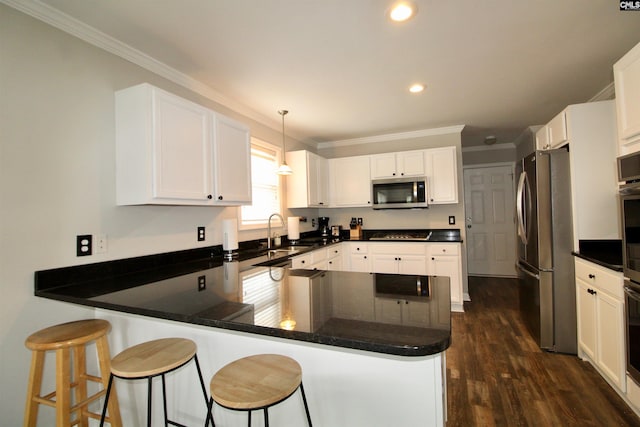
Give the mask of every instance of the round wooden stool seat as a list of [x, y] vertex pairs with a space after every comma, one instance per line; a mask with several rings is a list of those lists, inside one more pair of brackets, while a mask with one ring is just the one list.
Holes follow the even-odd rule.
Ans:
[[219, 370], [213, 377], [210, 383], [211, 395], [217, 403], [228, 408], [244, 410], [257, 409], [272, 405], [285, 399], [295, 392], [301, 383], [302, 377], [302, 371], [300, 365], [294, 360], [285, 356], [273, 354], [262, 354], [243, 358], [230, 363]]
[[[56, 411], [56, 426], [87, 425], [89, 418], [105, 419], [113, 426], [122, 426], [117, 397], [115, 394], [107, 407], [103, 407], [103, 416], [89, 410], [91, 405], [105, 395], [110, 375], [110, 356], [107, 335], [111, 328], [109, 321], [98, 319], [88, 319], [51, 326], [31, 334], [25, 341], [25, 346], [32, 351], [32, 356], [24, 420], [24, 427], [36, 427], [39, 405], [54, 407]], [[56, 351], [55, 391], [41, 395], [45, 363], [45, 354], [50, 351]], [[92, 375], [87, 372], [86, 349], [94, 341], [101, 376]], [[102, 388], [90, 395], [87, 390], [89, 381], [101, 384]], [[105, 415], [108, 408], [109, 417]]]
[[[181, 338], [163, 338], [141, 343], [126, 349], [117, 354], [111, 361], [111, 369], [103, 413], [103, 418], [108, 404], [114, 377], [129, 380], [147, 379], [147, 426], [152, 427], [152, 381], [154, 377], [161, 376], [162, 384], [162, 395], [164, 418], [164, 425], [184, 426], [174, 421], [168, 419], [165, 374], [181, 367], [193, 360], [196, 366], [199, 381], [203, 394], [206, 412], [206, 426], [211, 418], [207, 393], [197, 355], [197, 346], [195, 342], [189, 339]], [[103, 426], [103, 419], [99, 426]]]
[[49, 327], [36, 332], [28, 337], [25, 342], [25, 345], [28, 349], [36, 351], [48, 351], [71, 347], [85, 344], [107, 334], [110, 329], [110, 323], [101, 319], [87, 319], [89, 320], [74, 321]]
[[159, 375], [170, 371], [183, 365], [189, 361], [195, 356], [197, 349], [196, 345], [192, 340], [181, 338], [166, 338], [145, 342], [124, 350], [114, 357], [111, 362], [111, 372], [118, 377], [127, 378], [139, 378]]
[[269, 426], [268, 408], [285, 400], [294, 394], [296, 390], [300, 389], [308, 424], [311, 427], [312, 425], [302, 381], [302, 370], [298, 362], [289, 357], [275, 354], [262, 354], [245, 357], [229, 363], [215, 373], [210, 382], [211, 399], [209, 406], [211, 410], [214, 401], [221, 406], [229, 409], [248, 412], [248, 425], [251, 426], [251, 414], [253, 410], [264, 410], [265, 426]]

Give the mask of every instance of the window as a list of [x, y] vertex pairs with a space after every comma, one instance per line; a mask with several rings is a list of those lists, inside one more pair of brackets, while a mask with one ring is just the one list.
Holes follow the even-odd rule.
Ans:
[[262, 141], [252, 138], [251, 145], [252, 198], [252, 205], [248, 206], [242, 206], [239, 211], [240, 217], [240, 222], [242, 229], [255, 228], [264, 228], [268, 221], [269, 216], [273, 213], [278, 213], [282, 214], [281, 203], [280, 176], [276, 174], [278, 163], [280, 156], [280, 148], [271, 145]]

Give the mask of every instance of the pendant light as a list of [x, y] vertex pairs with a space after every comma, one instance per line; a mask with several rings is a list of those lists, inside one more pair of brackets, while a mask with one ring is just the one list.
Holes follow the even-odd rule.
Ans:
[[293, 172], [291, 168], [287, 165], [286, 160], [285, 132], [284, 129], [284, 118], [288, 111], [289, 110], [279, 110], [278, 112], [282, 117], [282, 157], [282, 163], [277, 170], [277, 175], [291, 175]]

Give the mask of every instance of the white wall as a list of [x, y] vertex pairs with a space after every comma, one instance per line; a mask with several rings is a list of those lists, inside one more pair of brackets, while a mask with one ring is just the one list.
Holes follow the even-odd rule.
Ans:
[[[254, 122], [139, 67], [27, 16], [0, 3], [0, 295], [0, 412], [3, 425], [14, 426], [22, 423], [30, 354], [23, 342], [30, 333], [49, 325], [93, 316], [92, 311], [69, 304], [34, 297], [34, 271], [45, 269], [221, 244], [220, 220], [236, 216], [236, 208], [145, 206], [115, 207], [114, 94], [116, 90], [146, 81], [247, 123], [255, 137], [277, 144], [281, 141], [280, 132]], [[82, 258], [75, 257], [75, 235], [98, 233], [108, 234], [108, 253]], [[240, 241], [266, 237], [266, 232], [260, 231], [240, 233]], [[42, 408], [40, 425], [52, 425], [52, 410]], [[196, 242], [196, 226], [207, 226], [207, 241]], [[293, 141], [291, 149], [300, 144]]]

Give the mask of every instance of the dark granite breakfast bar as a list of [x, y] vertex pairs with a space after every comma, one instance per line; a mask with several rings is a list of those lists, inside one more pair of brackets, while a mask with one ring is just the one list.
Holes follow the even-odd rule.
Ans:
[[[163, 268], [131, 273], [121, 276], [104, 277], [57, 286], [49, 286], [48, 279], [65, 272], [70, 277], [83, 277], [82, 269], [99, 268], [95, 265], [66, 268], [64, 272], [49, 270], [36, 273], [36, 295], [43, 297], [99, 308], [237, 331], [375, 352], [406, 356], [422, 356], [445, 351], [450, 342], [449, 286], [447, 277], [422, 277], [425, 289], [429, 289], [429, 295], [415, 295], [417, 276], [397, 276], [401, 283], [395, 294], [376, 290], [376, 275], [368, 273], [292, 270], [284, 266], [255, 266], [255, 258], [250, 260], [225, 262], [208, 260], [183, 264], [182, 268], [189, 273], [163, 278]], [[395, 305], [399, 301], [406, 305], [411, 304], [415, 321], [395, 321], [389, 316], [383, 317], [381, 307], [390, 301]], [[312, 286], [315, 298], [312, 305], [307, 301], [294, 300], [290, 295]], [[297, 321], [297, 328], [282, 320], [293, 312], [300, 313], [307, 321]], [[179, 268], [167, 265], [164, 275], [179, 274]], [[263, 302], [259, 293], [272, 292], [269, 303]], [[262, 316], [268, 310], [276, 312], [276, 316]], [[314, 280], [313, 275], [322, 274], [322, 280]], [[314, 319], [313, 325], [308, 325], [310, 316]], [[354, 301], [344, 300], [349, 294]]]

